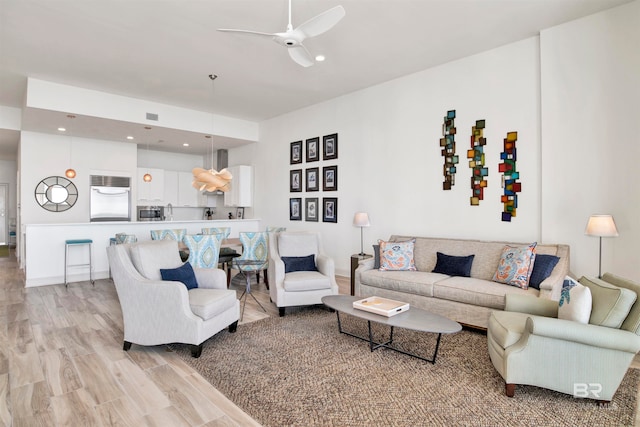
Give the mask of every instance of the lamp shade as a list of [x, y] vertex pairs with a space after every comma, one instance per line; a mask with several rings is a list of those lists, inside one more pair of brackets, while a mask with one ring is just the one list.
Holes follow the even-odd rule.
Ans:
[[614, 237], [619, 235], [613, 218], [611, 215], [590, 215], [585, 231], [585, 235], [604, 237]]
[[369, 227], [370, 225], [370, 221], [368, 215], [368, 213], [364, 212], [357, 212], [354, 216], [353, 225], [357, 227]]

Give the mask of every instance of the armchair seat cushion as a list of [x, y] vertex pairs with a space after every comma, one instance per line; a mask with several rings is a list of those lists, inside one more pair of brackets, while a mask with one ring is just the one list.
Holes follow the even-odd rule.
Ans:
[[288, 292], [309, 291], [315, 290], [330, 289], [331, 287], [331, 283], [330, 278], [317, 271], [299, 271], [295, 272], [286, 273], [283, 284], [284, 290]]
[[490, 317], [489, 322], [489, 327], [493, 339], [503, 350], [518, 342], [525, 330], [526, 320], [531, 315], [523, 313], [500, 311], [494, 311]]
[[236, 292], [232, 290], [222, 289], [209, 289], [195, 288], [188, 291], [190, 308], [194, 314], [206, 321], [214, 317], [232, 307], [237, 303], [237, 299]]

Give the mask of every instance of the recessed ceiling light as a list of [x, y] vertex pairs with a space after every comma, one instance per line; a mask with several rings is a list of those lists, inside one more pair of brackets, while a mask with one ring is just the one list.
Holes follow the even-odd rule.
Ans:
[[321, 62], [325, 60], [325, 56], [323, 55], [317, 55], [315, 58], [315, 59], [317, 62]]
[[127, 136], [126, 139], [131, 140], [135, 139], [134, 138], [133, 136]]
[[65, 132], [66, 130], [67, 129], [63, 127], [60, 127], [59, 126], [58, 131]]
[[190, 145], [187, 143], [183, 143], [184, 148], [185, 147], [188, 147]]

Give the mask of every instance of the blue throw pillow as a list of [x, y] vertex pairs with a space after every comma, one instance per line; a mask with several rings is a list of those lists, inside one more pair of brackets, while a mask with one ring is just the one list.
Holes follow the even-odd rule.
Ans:
[[315, 263], [315, 255], [311, 255], [302, 257], [281, 257], [281, 258], [285, 265], [285, 273], [293, 272], [298, 271], [317, 271]]
[[198, 286], [193, 268], [189, 262], [187, 262], [180, 267], [173, 269], [160, 269], [162, 280], [169, 281], [177, 281], [182, 282], [186, 286], [188, 290], [191, 289], [198, 288]]
[[379, 269], [380, 267], [380, 245], [378, 244], [376, 245], [371, 245], [373, 246], [374, 256], [374, 269]]
[[532, 273], [529, 280], [529, 286], [538, 289], [542, 281], [549, 277], [555, 267], [559, 261], [559, 257], [551, 255], [537, 254], [535, 258], [533, 269]]
[[432, 272], [446, 274], [452, 276], [470, 277], [470, 273], [473, 261], [475, 255], [463, 256], [452, 256], [437, 252], [437, 262], [435, 267]]

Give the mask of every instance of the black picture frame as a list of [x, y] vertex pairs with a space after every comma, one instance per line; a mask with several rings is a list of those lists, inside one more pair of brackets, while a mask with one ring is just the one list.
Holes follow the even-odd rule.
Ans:
[[237, 207], [236, 210], [236, 219], [244, 219], [244, 207]]
[[290, 220], [293, 221], [300, 221], [302, 218], [302, 198], [290, 198], [289, 202], [290, 214]]
[[302, 169], [296, 169], [290, 171], [290, 192], [302, 192]]
[[306, 141], [306, 162], [314, 162], [320, 160], [320, 156], [319, 137], [308, 139]]
[[323, 222], [337, 223], [338, 213], [338, 198], [323, 198]]
[[338, 133], [323, 136], [323, 160], [330, 160], [338, 158]]
[[318, 198], [305, 198], [305, 221], [318, 222], [318, 209], [319, 211], [318, 202]]
[[303, 156], [302, 153], [302, 141], [295, 141], [290, 144], [290, 164], [297, 164], [302, 163]]
[[310, 192], [315, 191], [319, 191], [319, 179], [320, 181], [319, 172], [319, 167], [311, 168], [306, 169], [306, 191]]
[[338, 191], [338, 166], [329, 166], [327, 167], [323, 167], [323, 191]]

